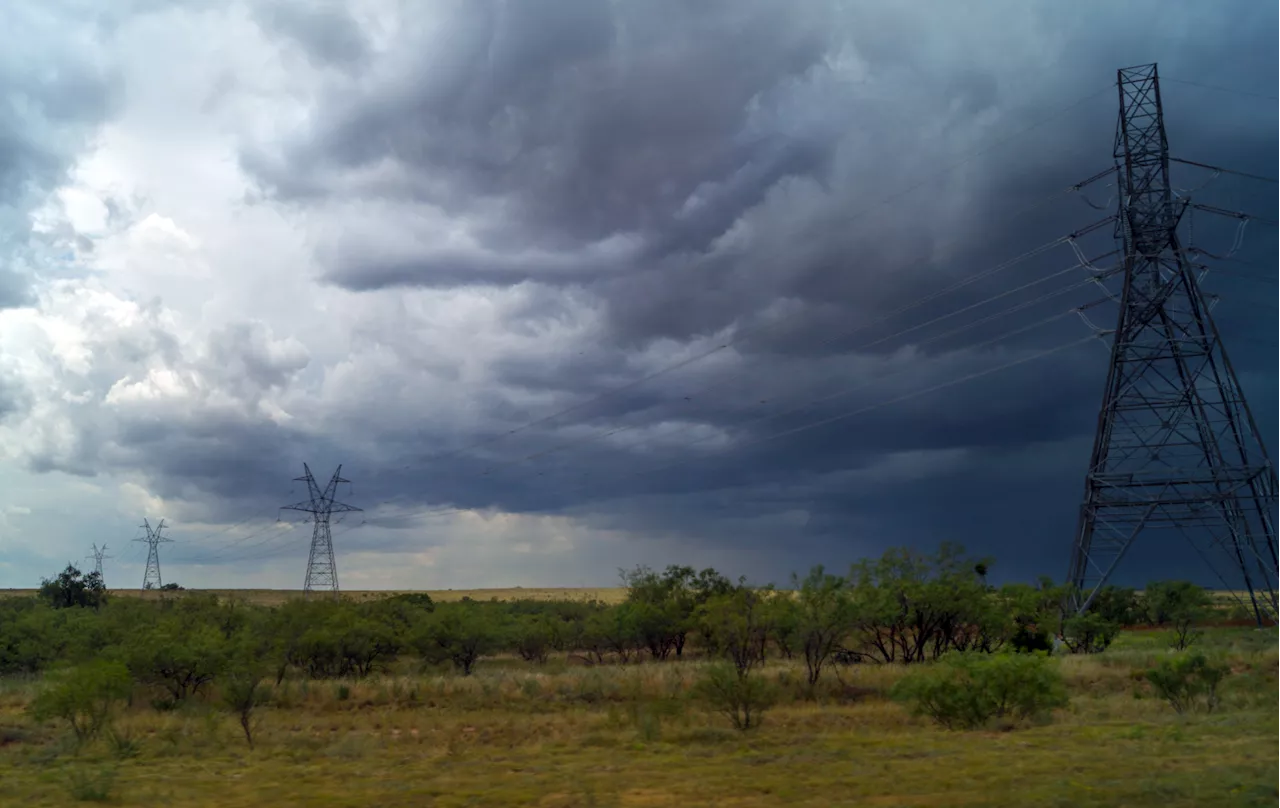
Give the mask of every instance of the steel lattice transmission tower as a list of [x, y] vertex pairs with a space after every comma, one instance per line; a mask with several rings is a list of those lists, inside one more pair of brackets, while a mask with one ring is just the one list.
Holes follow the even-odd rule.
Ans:
[[160, 535], [165, 525], [163, 518], [153, 530], [145, 518], [142, 527], [146, 530], [146, 536], [134, 540], [147, 542], [148, 548], [148, 555], [144, 574], [143, 589], [159, 589], [162, 585], [158, 548], [160, 543], [173, 541]]
[[330, 591], [336, 596], [339, 590], [337, 570], [330, 527], [330, 516], [334, 513], [361, 511], [359, 508], [335, 501], [338, 484], [351, 482], [340, 476], [341, 464], [325, 488], [321, 490], [308, 466], [304, 463], [305, 476], [294, 479], [308, 484], [309, 500], [283, 508], [310, 513], [313, 517], [313, 534], [303, 593], [309, 594], [316, 590]]
[[94, 567], [93, 571], [101, 579], [103, 575], [103, 560], [113, 558], [106, 555], [107, 546], [105, 544], [100, 549], [95, 542], [92, 546], [92, 553], [85, 558], [94, 560]]
[[1136, 541], [1189, 541], [1207, 567], [1253, 611], [1259, 623], [1276, 611], [1276, 475], [1176, 230], [1189, 201], [1174, 198], [1169, 179], [1169, 158], [1156, 65], [1147, 65], [1118, 71], [1120, 113], [1114, 150], [1120, 191], [1116, 236], [1123, 246], [1124, 268], [1119, 315], [1067, 583], [1074, 585], [1074, 610], [1083, 612]]

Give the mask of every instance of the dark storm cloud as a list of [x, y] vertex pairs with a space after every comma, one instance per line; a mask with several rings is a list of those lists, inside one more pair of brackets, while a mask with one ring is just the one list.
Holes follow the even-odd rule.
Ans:
[[[317, 219], [339, 235], [318, 252], [329, 281], [356, 292], [407, 286], [532, 286], [528, 301], [503, 327], [526, 334], [585, 309], [603, 314], [603, 328], [562, 353], [493, 362], [494, 383], [471, 395], [466, 429], [422, 409], [401, 420], [385, 389], [370, 394], [371, 406], [285, 427], [241, 417], [159, 420], [144, 412], [96, 438], [116, 445], [118, 467], [144, 468], [161, 496], [207, 495], [244, 510], [270, 506], [304, 459], [325, 479], [340, 460], [373, 524], [401, 528], [437, 506], [571, 514], [591, 526], [627, 532], [637, 544], [683, 535], [691, 557], [758, 558], [753, 577], [777, 580], [818, 560], [842, 564], [895, 543], [926, 547], [951, 538], [1003, 559], [1007, 574], [1060, 573], [1074, 520], [1107, 358], [1097, 343], [915, 398], [911, 394], [1090, 334], [1073, 315], [973, 355], [961, 349], [1098, 298], [1090, 285], [917, 349], [906, 347], [1086, 277], [1084, 270], [901, 336], [892, 335], [1071, 266], [1076, 255], [1066, 246], [890, 319], [886, 313], [1107, 215], [1070, 195], [1016, 216], [1012, 215], [1111, 164], [1115, 67], [1159, 58], [1166, 74], [1274, 94], [1274, 75], [1249, 72], [1275, 60], [1275, 9], [1245, 3], [1168, 11], [1154, 30], [1135, 5], [1118, 10], [1098, 3], [1012, 15], [1008, 31], [981, 21], [944, 30], [915, 9], [726, 2], [710, 3], [452, 3], [426, 40], [407, 35], [387, 53], [374, 53], [344, 15], [279, 17], [265, 27], [361, 79], [326, 96], [295, 140], [246, 148], [241, 164], [301, 217], [368, 203], [375, 224]], [[1274, 106], [1168, 83], [1165, 92], [1175, 153], [1273, 175], [1276, 146]], [[245, 402], [286, 383], [306, 357], [270, 352], [252, 331], [228, 331], [211, 341], [209, 375]], [[727, 329], [752, 332], [714, 357], [511, 435], [515, 428], [699, 352], [680, 343]], [[394, 352], [405, 373], [453, 384], [460, 373], [416, 358], [414, 339], [391, 326], [363, 337]], [[1231, 181], [1206, 191], [1274, 218], [1275, 197]], [[424, 210], [466, 224], [469, 241], [442, 243], [421, 222]], [[1274, 393], [1275, 361], [1241, 350], [1240, 362]], [[413, 536], [371, 536], [361, 550], [434, 542], [429, 525]], [[1275, 231], [1259, 231], [1240, 257], [1274, 258]], [[1112, 250], [1108, 227], [1080, 241], [1087, 256]], [[1015, 56], [1036, 48], [1062, 55], [1022, 72]], [[768, 442], [757, 439], [857, 411], [856, 416]], [[1106, 208], [1109, 192], [1101, 182], [1085, 198]], [[1111, 327], [1113, 307], [1090, 312], [1099, 327]], [[865, 388], [786, 413], [864, 381]]]

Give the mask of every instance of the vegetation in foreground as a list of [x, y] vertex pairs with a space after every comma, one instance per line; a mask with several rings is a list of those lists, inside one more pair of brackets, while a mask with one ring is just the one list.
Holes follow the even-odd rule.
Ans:
[[1215, 626], [1231, 618], [1189, 583], [1160, 582], [1143, 591], [1108, 589], [1085, 617], [1062, 620], [1062, 590], [1047, 583], [995, 588], [984, 583], [987, 565], [946, 546], [933, 558], [897, 551], [838, 576], [817, 568], [782, 594], [731, 582], [711, 570], [631, 570], [624, 602], [506, 601], [438, 603], [420, 593], [365, 602], [293, 601], [272, 609], [188, 592], [152, 600], [108, 597], [97, 579], [68, 568], [33, 597], [0, 599], [0, 784], [14, 805], [63, 805], [73, 801], [189, 805], [779, 805], [1275, 805], [1277, 649], [1275, 631]]

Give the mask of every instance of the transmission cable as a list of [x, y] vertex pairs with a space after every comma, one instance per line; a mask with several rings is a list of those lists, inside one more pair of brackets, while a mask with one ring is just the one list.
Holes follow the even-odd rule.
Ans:
[[1179, 79], [1161, 75], [1160, 80], [1164, 82], [1169, 82], [1202, 88], [1232, 94], [1255, 97], [1273, 101], [1278, 100], [1276, 96], [1250, 91], [1236, 89], [1199, 82]]
[[[538, 419], [451, 451], [428, 456], [417, 461], [446, 459], [495, 442], [612, 396], [716, 354], [748, 336], [759, 334], [777, 327], [789, 318], [741, 331], [714, 348], [699, 353], [618, 387]], [[972, 152], [958, 161], [933, 172], [916, 183], [854, 213], [847, 221], [855, 220], [916, 190], [941, 175], [949, 173], [965, 165], [975, 158], [1009, 142], [1063, 115], [1081, 105], [1111, 90], [1115, 86], [1112, 82], [1102, 89], [1088, 94], [1036, 122], [1016, 131], [1010, 135]], [[1114, 169], [1109, 169], [1098, 176], [1104, 176]], [[1065, 192], [1069, 192], [1079, 187], [1073, 186]]]
[[1170, 157], [1169, 161], [1198, 167], [1208, 169], [1221, 174], [1230, 174], [1273, 184], [1277, 184], [1278, 180], [1275, 178], [1238, 171], [1180, 158]]
[[[849, 352], [859, 352], [973, 310], [992, 302], [1026, 290], [1089, 265], [1087, 262], [1079, 262], [1064, 269], [923, 322], [851, 348]], [[1098, 282], [1098, 277], [1094, 276], [980, 319], [938, 336], [932, 337], [919, 344], [926, 344], [940, 338], [944, 338], [1040, 303], [1046, 300]], [[522, 463], [558, 452], [571, 447], [613, 436], [632, 429], [641, 428], [647, 424], [632, 424], [559, 444], [550, 448], [519, 458], [491, 466], [482, 473], [487, 475], [492, 471]], [[675, 434], [694, 427], [698, 424], [691, 424], [675, 431]], [[1093, 260], [1098, 260], [1114, 255], [1114, 251]]]
[[[1070, 234], [1059, 237], [985, 270], [966, 277], [942, 289], [934, 291], [896, 308], [888, 313], [822, 340], [817, 345], [825, 345], [889, 321], [896, 317], [944, 296], [958, 291], [1064, 244], [1074, 244], [1075, 240], [1113, 222], [1115, 218], [1112, 214]], [[505, 433], [509, 435], [553, 419], [561, 415], [629, 389], [725, 349], [747, 337], [780, 325], [782, 320], [759, 327], [745, 330], [718, 346], [636, 380], [582, 403]], [[1072, 192], [1109, 174], [1114, 169], [1108, 169], [1083, 182], [1071, 186], [1047, 198], [1053, 198]], [[723, 379], [710, 381], [690, 392], [699, 393], [711, 387], [723, 384]], [[477, 448], [490, 440], [474, 444], [468, 448]], [[524, 462], [525, 457], [502, 465]]]
[[[1074, 307], [1044, 318], [1034, 323], [1016, 328], [981, 342], [956, 348], [958, 350], [975, 351], [985, 347], [989, 347], [1003, 341], [1097, 305], [1103, 301], [1094, 301], [1081, 306]], [[735, 429], [760, 421], [779, 417], [801, 409], [845, 395], [876, 383], [907, 375], [917, 368], [907, 367], [835, 393], [805, 402], [791, 410], [766, 415], [738, 424]], [[976, 378], [1044, 356], [1096, 338], [1100, 335], [1107, 335], [1109, 331], [1097, 330], [1086, 338], [1036, 355], [982, 371], [960, 379], [948, 382], [937, 389], [958, 384], [971, 378]], [[860, 409], [848, 414], [800, 428], [799, 431], [820, 426], [833, 420], [837, 420], [904, 400], [933, 391], [935, 387]], [[623, 475], [620, 479], [647, 474], [686, 462], [685, 458], [655, 467]], [[683, 447], [694, 445], [717, 436], [712, 434], [684, 442]], [[592, 478], [584, 484], [580, 482], [574, 485], [572, 490], [580, 490], [599, 480], [599, 478]], [[1086, 286], [1093, 282], [1093, 278], [1071, 285], [1077, 287]], [[1122, 267], [1106, 270], [1108, 275], [1114, 275], [1121, 271]], [[481, 511], [483, 508], [457, 508], [456, 511]], [[757, 439], [741, 445], [749, 445], [766, 439]], [[792, 431], [765, 438], [770, 440]]]
[[[1008, 369], [1035, 361], [1086, 343], [1098, 339], [1098, 334], [1091, 335], [1050, 348], [942, 383], [821, 420], [737, 444], [734, 449], [739, 450], [745, 447], [767, 442], [824, 426], [884, 407], [900, 403]], [[678, 464], [689, 462], [689, 459], [682, 459], [662, 466], [643, 470], [636, 474], [650, 474]]]

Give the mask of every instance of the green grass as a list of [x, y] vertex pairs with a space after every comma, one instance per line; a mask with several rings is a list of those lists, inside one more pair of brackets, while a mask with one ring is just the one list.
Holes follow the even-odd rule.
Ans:
[[1226, 683], [1221, 711], [1178, 717], [1134, 673], [1168, 651], [1157, 632], [1126, 633], [1106, 655], [1068, 658], [1063, 663], [1073, 702], [1049, 724], [1006, 731], [949, 732], [912, 718], [886, 696], [901, 667], [861, 665], [827, 676], [811, 701], [795, 665], [772, 663], [765, 673], [778, 680], [784, 697], [759, 730], [741, 735], [687, 699], [699, 662], [685, 662], [582, 669], [555, 660], [541, 669], [505, 660], [484, 662], [472, 678], [431, 671], [342, 682], [287, 681], [260, 712], [256, 751], [250, 752], [232, 719], [199, 703], [161, 715], [136, 702], [116, 723], [136, 741], [136, 755], [121, 760], [106, 739], [76, 752], [59, 728], [33, 726], [22, 711], [38, 682], [0, 682], [0, 788], [6, 805], [68, 805], [76, 791], [96, 800], [103, 784], [113, 805], [244, 806], [776, 806], [1260, 806], [1277, 804], [1276, 633], [1214, 629], [1201, 641], [1205, 651], [1228, 656], [1236, 672]]

